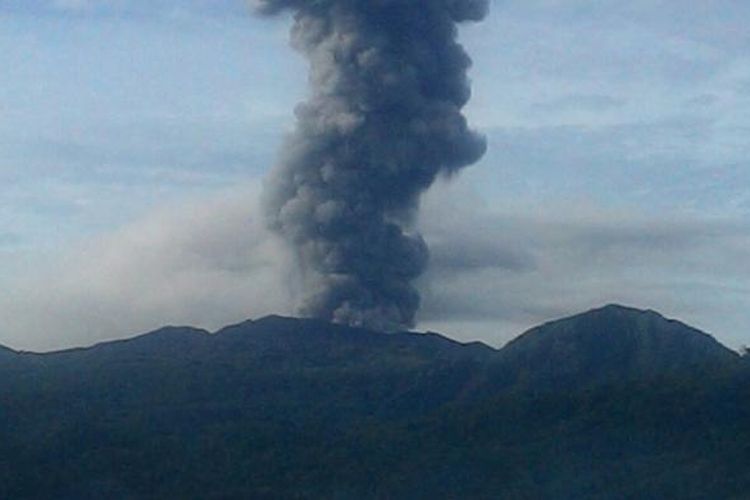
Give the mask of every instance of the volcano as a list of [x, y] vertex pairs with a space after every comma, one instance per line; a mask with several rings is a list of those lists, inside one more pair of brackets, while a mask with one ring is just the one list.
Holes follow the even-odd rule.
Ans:
[[41, 355], [0, 349], [0, 403], [0, 497], [8, 498], [742, 498], [750, 483], [744, 464], [750, 459], [750, 368], [742, 358], [703, 332], [653, 312], [612, 305], [531, 329], [499, 350], [480, 343], [459, 343], [437, 333], [385, 333], [315, 320], [272, 316], [223, 328], [215, 333], [188, 327], [168, 327], [130, 339]]

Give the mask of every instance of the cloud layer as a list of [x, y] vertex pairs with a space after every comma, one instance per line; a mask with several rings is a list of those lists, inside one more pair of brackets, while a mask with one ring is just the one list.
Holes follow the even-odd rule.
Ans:
[[423, 284], [425, 307], [421, 315], [423, 326], [452, 332], [465, 339], [475, 336], [501, 343], [531, 325], [606, 303], [615, 302], [659, 310], [711, 331], [734, 347], [747, 340], [750, 323], [743, 312], [750, 300], [750, 288], [746, 284], [750, 276], [745, 264], [750, 256], [750, 226], [740, 218], [701, 217], [606, 208], [595, 204], [559, 202], [549, 199], [537, 205], [511, 203], [492, 207], [475, 202], [477, 195], [450, 191], [429, 196], [422, 225], [427, 242], [435, 249], [432, 269]]
[[210, 328], [275, 311], [288, 313], [290, 268], [283, 246], [265, 232], [257, 210], [257, 186], [225, 192], [215, 198], [197, 200], [159, 209], [116, 232], [83, 242], [62, 254], [50, 254], [45, 264], [40, 266], [38, 262], [14, 283], [4, 283], [13, 293], [0, 298], [0, 314], [4, 319], [2, 342], [25, 348], [45, 348], [87, 344], [147, 330], [161, 324], [189, 324]]
[[[550, 205], [532, 210], [525, 206], [486, 207], [469, 188], [460, 185], [439, 187], [426, 198], [421, 225], [433, 254], [431, 269], [419, 284], [424, 296], [420, 327], [436, 329], [466, 340], [479, 338], [497, 346], [537, 323], [613, 301], [654, 308], [712, 331], [731, 346], [738, 347], [750, 327], [743, 312], [750, 304], [750, 273], [746, 265], [750, 244], [749, 227], [735, 220], [658, 217], [647, 214], [605, 212], [595, 206]], [[1, 284], [13, 293], [0, 297], [0, 316], [4, 318], [0, 342], [17, 348], [46, 349], [85, 344], [131, 335], [167, 324], [188, 324], [210, 328], [271, 313], [290, 314], [295, 292], [293, 270], [283, 245], [265, 230], [259, 216], [256, 186], [224, 192], [209, 200], [192, 200], [156, 212], [118, 231], [85, 243], [63, 258], [49, 259], [47, 266], [31, 268], [21, 280]]]

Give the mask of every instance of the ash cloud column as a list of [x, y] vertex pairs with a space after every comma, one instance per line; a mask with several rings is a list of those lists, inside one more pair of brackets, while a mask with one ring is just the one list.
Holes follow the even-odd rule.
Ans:
[[488, 8], [488, 0], [257, 0], [258, 12], [270, 15], [286, 9], [294, 10], [293, 45], [310, 60], [310, 98], [296, 108], [297, 124], [295, 132], [285, 142], [279, 162], [267, 184], [265, 202], [270, 227], [294, 246], [303, 277], [304, 298], [299, 311], [302, 315], [385, 331], [413, 327], [420, 300], [413, 281], [424, 272], [428, 262], [428, 248], [411, 226], [422, 194], [440, 174], [449, 175], [477, 161], [487, 149], [484, 139], [470, 130], [461, 110], [471, 96], [466, 72], [472, 62], [457, 41], [457, 23], [484, 19]]

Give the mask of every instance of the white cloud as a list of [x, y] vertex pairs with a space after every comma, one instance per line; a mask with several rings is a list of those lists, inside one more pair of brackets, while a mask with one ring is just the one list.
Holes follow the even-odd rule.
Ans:
[[[531, 325], [610, 302], [654, 308], [712, 331], [734, 348], [747, 340], [750, 271], [746, 267], [750, 245], [749, 227], [733, 220], [687, 218], [665, 214], [602, 211], [601, 207], [547, 202], [545, 206], [485, 204], [461, 182], [449, 187], [438, 187], [426, 198], [421, 225], [432, 250], [432, 266], [419, 284], [425, 294], [421, 328], [432, 328], [465, 340], [479, 338], [498, 346]], [[0, 298], [0, 316], [5, 318], [0, 343], [18, 348], [45, 349], [84, 344], [131, 335], [167, 324], [188, 324], [212, 329], [250, 317], [292, 312], [293, 279], [291, 261], [285, 247], [264, 229], [258, 206], [258, 186], [251, 186], [161, 209], [119, 230], [51, 257], [46, 267], [34, 261], [23, 277], [0, 284], [12, 292]]]
[[424, 306], [421, 314], [422, 326], [443, 331], [467, 340], [478, 336], [496, 345], [502, 344], [527, 328], [548, 320], [612, 302], [656, 309], [710, 331], [734, 348], [747, 341], [750, 319], [746, 312], [750, 303], [750, 270], [746, 265], [750, 252], [750, 224], [737, 218], [685, 216], [677, 213], [606, 209], [599, 205], [575, 204], [540, 198], [539, 204], [496, 202], [491, 206], [476, 204], [477, 196], [458, 185], [433, 191], [426, 199], [422, 220], [425, 236], [432, 248], [433, 264], [423, 280]]
[[0, 298], [0, 315], [5, 319], [2, 342], [18, 348], [44, 349], [92, 343], [104, 339], [120, 337], [168, 324], [188, 324], [209, 328], [272, 312], [289, 313], [288, 276], [290, 267], [283, 247], [265, 231], [257, 206], [257, 187], [223, 193], [212, 199], [191, 201], [152, 212], [148, 216], [117, 231], [51, 256], [46, 266], [33, 270], [14, 282], [4, 284], [12, 293]]

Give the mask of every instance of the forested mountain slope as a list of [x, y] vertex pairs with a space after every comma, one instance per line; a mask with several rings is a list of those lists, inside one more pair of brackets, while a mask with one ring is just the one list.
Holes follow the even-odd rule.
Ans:
[[55, 353], [37, 354], [0, 350], [0, 498], [526, 498], [530, 499], [641, 498], [747, 498], [750, 482], [750, 372], [744, 359], [703, 333], [650, 311], [609, 306], [531, 329], [499, 351], [480, 343], [462, 344], [436, 334], [401, 333], [387, 334], [308, 320], [274, 317], [250, 321], [212, 333], [192, 328], [166, 328], [128, 340]]

